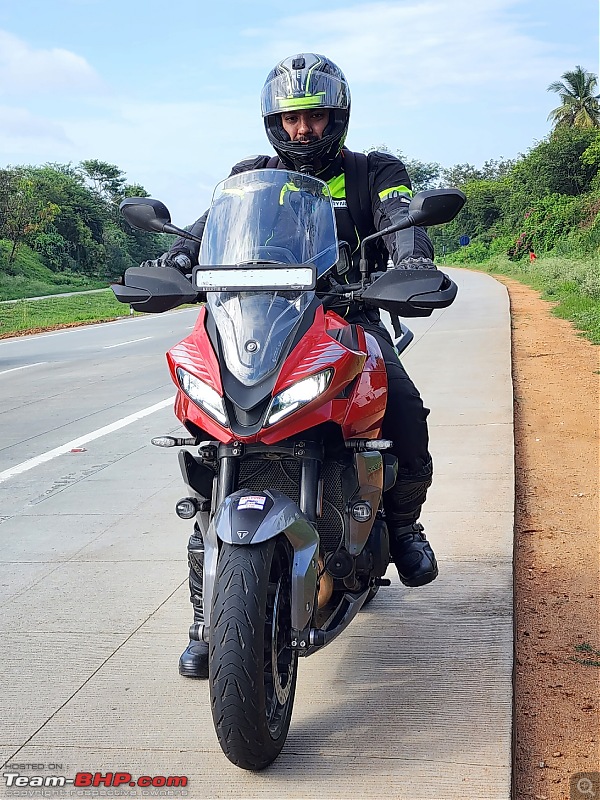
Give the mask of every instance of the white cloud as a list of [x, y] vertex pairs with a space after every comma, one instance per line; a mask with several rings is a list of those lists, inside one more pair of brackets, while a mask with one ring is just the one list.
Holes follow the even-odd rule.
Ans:
[[84, 58], [67, 50], [58, 48], [46, 49], [36, 49], [18, 37], [0, 29], [0, 94], [44, 93], [51, 89], [53, 92], [68, 91], [69, 93], [102, 89], [102, 82], [98, 75]]
[[91, 115], [65, 120], [62, 124], [68, 138], [73, 144], [69, 151], [55, 145], [38, 154], [37, 162], [96, 158], [113, 163], [126, 172], [129, 181], [143, 184], [150, 193], [167, 203], [175, 220], [186, 224], [197, 218], [208, 206], [214, 186], [228, 175], [232, 165], [250, 154], [270, 152], [260, 117], [256, 112], [255, 98], [227, 103], [180, 102], [146, 103], [127, 98], [102, 102]]
[[388, 94], [391, 89], [398, 103], [419, 104], [425, 96], [430, 100], [445, 99], [475, 87], [485, 87], [492, 93], [502, 86], [526, 80], [530, 86], [548, 81], [563, 65], [552, 47], [527, 32], [522, 17], [513, 12], [516, 0], [454, 0], [450, 3], [437, 0], [421, 2], [383, 2], [362, 3], [339, 10], [292, 15], [275, 21], [266, 29], [245, 31], [250, 41], [269, 37], [261, 48], [260, 59], [268, 63], [302, 50], [324, 53], [338, 63], [355, 89]]
[[18, 158], [20, 154], [28, 154], [32, 147], [53, 150], [68, 151], [72, 145], [62, 125], [51, 120], [36, 115], [25, 109], [0, 105], [0, 153], [11, 154], [11, 158]]

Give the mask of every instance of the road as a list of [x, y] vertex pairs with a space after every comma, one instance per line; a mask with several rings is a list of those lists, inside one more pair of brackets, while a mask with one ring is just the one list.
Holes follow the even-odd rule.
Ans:
[[[347, 798], [360, 797], [507, 800], [510, 792], [513, 470], [509, 311], [505, 289], [487, 276], [455, 271], [460, 297], [450, 309], [409, 325], [417, 334], [403, 360], [432, 410], [430, 421], [436, 478], [423, 518], [441, 564], [440, 578], [428, 587], [411, 591], [394, 581], [333, 645], [300, 664], [298, 694], [288, 742], [279, 761], [258, 776], [237, 770], [222, 756], [213, 731], [205, 683], [180, 679], [176, 666], [190, 620], [185, 553], [189, 524], [177, 519], [172, 510], [182, 491], [174, 452], [150, 446], [152, 435], [181, 430], [171, 411], [173, 390], [163, 353], [191, 330], [197, 313], [194, 309], [0, 342], [0, 625], [3, 647], [0, 759], [12, 773], [74, 776], [76, 772], [129, 772], [133, 776], [188, 776], [188, 788], [169, 795], [196, 798]], [[0, 796], [15, 797], [17, 791], [0, 780]], [[66, 788], [55, 797], [92, 796]], [[29, 787], [27, 797], [45, 796], [44, 791]], [[142, 796], [151, 790], [131, 789], [128, 796]], [[111, 796], [102, 786], [94, 796]]]
[[196, 310], [185, 310], [162, 316], [131, 318], [109, 324], [86, 326], [40, 335], [0, 341], [0, 384], [3, 388], [0, 402], [3, 436], [0, 445], [0, 480], [3, 473], [29, 459], [154, 404], [172, 397], [174, 393], [164, 358], [166, 349], [191, 331], [197, 315]]

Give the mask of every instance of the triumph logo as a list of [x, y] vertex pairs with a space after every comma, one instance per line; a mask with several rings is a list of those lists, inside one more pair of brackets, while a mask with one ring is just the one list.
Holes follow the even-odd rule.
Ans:
[[239, 539], [244, 539], [250, 533], [247, 531], [238, 531], [236, 532]]

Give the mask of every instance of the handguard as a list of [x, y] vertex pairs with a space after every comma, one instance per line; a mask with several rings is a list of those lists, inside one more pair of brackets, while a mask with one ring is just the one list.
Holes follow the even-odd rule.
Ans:
[[433, 310], [448, 307], [454, 300], [458, 290], [457, 285], [444, 273], [438, 270], [411, 270], [391, 269], [385, 272], [362, 292], [362, 300], [367, 305], [374, 306], [403, 317], [419, 317], [430, 316]]
[[198, 298], [198, 292], [194, 290], [189, 280], [177, 269], [173, 267], [134, 267], [126, 270], [123, 284], [112, 284], [111, 287], [118, 301], [123, 303], [130, 304], [134, 310], [152, 313], [160, 313], [188, 303], [195, 303]]

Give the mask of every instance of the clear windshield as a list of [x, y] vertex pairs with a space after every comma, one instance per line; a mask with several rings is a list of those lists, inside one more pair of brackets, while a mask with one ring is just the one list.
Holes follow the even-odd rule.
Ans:
[[199, 265], [242, 265], [259, 261], [266, 261], [287, 264], [314, 264], [320, 276], [336, 262], [338, 257], [335, 219], [329, 189], [325, 183], [311, 176], [283, 170], [256, 170], [231, 176], [216, 187], [203, 235], [199, 259]]
[[[214, 267], [235, 265], [244, 270], [260, 262], [274, 265], [311, 264], [316, 266], [318, 276], [322, 275], [336, 263], [338, 254], [335, 218], [329, 190], [326, 184], [313, 177], [283, 170], [257, 170], [232, 176], [217, 186], [204, 230], [198, 264]], [[276, 369], [286, 345], [296, 330], [304, 312], [314, 297], [314, 292], [280, 291], [222, 291], [207, 293], [207, 302], [220, 334], [227, 369], [239, 380], [247, 385], [255, 385]]]

